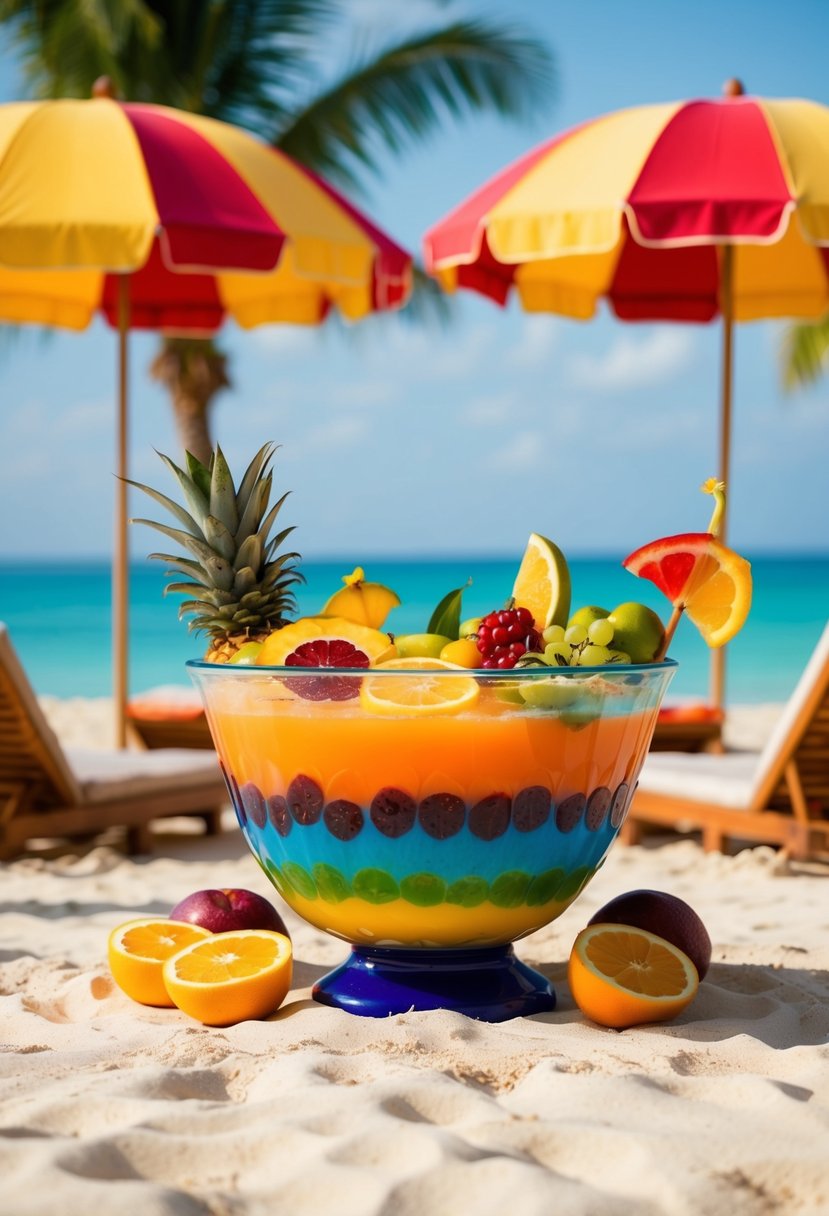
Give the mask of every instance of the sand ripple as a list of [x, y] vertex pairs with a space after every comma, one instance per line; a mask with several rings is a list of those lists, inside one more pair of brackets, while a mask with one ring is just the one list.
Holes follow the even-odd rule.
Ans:
[[[177, 1011], [139, 1008], [114, 987], [104, 962], [107, 931], [129, 916], [166, 912], [184, 893], [202, 886], [243, 885], [268, 893], [253, 861], [232, 837], [219, 841], [169, 842], [168, 855], [137, 865], [102, 847], [79, 859], [27, 860], [3, 867], [0, 901], [0, 1171], [4, 1211], [13, 1216], [122, 1216], [298, 1216], [332, 1210], [339, 1216], [500, 1216], [519, 1207], [522, 1215], [752, 1216], [829, 1212], [829, 944], [825, 869], [788, 873], [770, 849], [749, 850], [736, 859], [702, 855], [690, 841], [655, 849], [617, 850], [578, 904], [557, 922], [522, 943], [519, 952], [553, 978], [560, 1006], [551, 1014], [490, 1027], [444, 1010], [373, 1021], [322, 1008], [309, 999], [312, 980], [343, 955], [343, 947], [291, 918], [300, 984], [274, 1019], [217, 1030], [201, 1027]], [[635, 885], [668, 889], [691, 901], [709, 925], [715, 946], [711, 971], [691, 1009], [673, 1023], [619, 1033], [595, 1027], [576, 1011], [565, 986], [566, 960], [574, 935], [601, 902]]]

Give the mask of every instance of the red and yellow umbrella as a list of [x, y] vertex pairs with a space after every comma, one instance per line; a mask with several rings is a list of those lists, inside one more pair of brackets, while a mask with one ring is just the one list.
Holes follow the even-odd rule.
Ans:
[[[729, 481], [733, 322], [782, 317], [818, 318], [829, 309], [829, 108], [808, 100], [745, 97], [738, 81], [731, 81], [723, 98], [650, 105], [617, 111], [577, 126], [540, 145], [493, 178], [430, 230], [424, 240], [427, 267], [449, 289], [468, 287], [502, 304], [515, 292], [525, 310], [589, 319], [603, 298], [618, 318], [629, 321], [723, 322], [719, 476]], [[712, 696], [718, 706], [723, 698], [722, 652], [716, 652]]]
[[121, 103], [101, 94], [92, 99], [10, 103], [0, 106], [0, 321], [37, 323], [81, 330], [100, 312], [119, 331], [120, 389], [117, 446], [117, 486], [114, 579], [114, 689], [120, 742], [124, 739], [127, 672], [127, 544], [126, 539], [127, 333], [130, 328], [149, 328], [177, 334], [211, 334], [230, 316], [244, 328], [271, 322], [319, 324], [333, 308], [349, 321], [405, 304], [411, 285], [411, 258], [328, 185], [283, 154], [231, 125], [160, 106]]

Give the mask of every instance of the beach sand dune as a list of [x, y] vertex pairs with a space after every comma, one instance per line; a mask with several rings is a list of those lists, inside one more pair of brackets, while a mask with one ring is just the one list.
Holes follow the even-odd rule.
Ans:
[[[731, 1216], [829, 1212], [829, 870], [816, 865], [791, 870], [768, 848], [754, 848], [732, 858], [703, 853], [692, 840], [613, 851], [592, 884], [560, 920], [519, 944], [518, 953], [553, 979], [560, 1001], [554, 1013], [489, 1026], [443, 1010], [366, 1020], [320, 1006], [309, 998], [313, 981], [344, 956], [346, 947], [285, 913], [296, 946], [295, 988], [272, 1020], [208, 1029], [176, 1010], [141, 1008], [114, 986], [105, 963], [110, 928], [134, 915], [165, 914], [180, 897], [203, 886], [245, 886], [276, 900], [236, 831], [214, 839], [172, 834], [169, 825], [155, 858], [130, 862], [106, 845], [81, 856], [21, 859], [0, 870], [0, 1127], [1, 1210], [11, 1216], [87, 1213], [152, 1216], [301, 1216], [330, 1210], [341, 1216], [489, 1216], [519, 1209], [523, 1216], [620, 1213]], [[711, 969], [693, 1005], [674, 1022], [620, 1033], [592, 1025], [575, 1009], [566, 985], [566, 960], [575, 935], [602, 902], [641, 885], [685, 897], [703, 916], [715, 944]]]

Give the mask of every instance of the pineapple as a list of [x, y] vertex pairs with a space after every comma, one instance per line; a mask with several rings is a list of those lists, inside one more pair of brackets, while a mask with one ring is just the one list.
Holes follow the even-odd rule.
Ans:
[[262, 640], [285, 623], [296, 609], [293, 587], [304, 579], [297, 569], [298, 553], [279, 551], [292, 526], [267, 539], [288, 493], [269, 509], [273, 473], [269, 466], [277, 446], [269, 442], [260, 449], [250, 464], [237, 491], [227, 463], [218, 445], [207, 466], [186, 452], [186, 473], [164, 454], [158, 454], [179, 483], [189, 510], [152, 488], [130, 481], [173, 515], [183, 527], [178, 529], [147, 519], [134, 519], [129, 522], [146, 524], [169, 537], [193, 556], [153, 553], [148, 556], [168, 563], [170, 578], [183, 573], [190, 581], [168, 583], [164, 592], [196, 596], [179, 605], [179, 620], [190, 614], [189, 630], [208, 634], [210, 641], [205, 657], [207, 662], [228, 663], [245, 643]]

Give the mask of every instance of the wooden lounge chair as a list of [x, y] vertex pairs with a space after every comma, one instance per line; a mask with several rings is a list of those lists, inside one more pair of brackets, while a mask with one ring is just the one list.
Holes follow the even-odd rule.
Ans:
[[0, 623], [0, 858], [11, 858], [31, 839], [87, 837], [114, 826], [125, 828], [129, 852], [147, 851], [151, 843], [150, 821], [166, 816], [198, 816], [211, 834], [219, 831], [221, 808], [228, 803], [227, 791], [215, 755], [185, 750], [135, 751], [97, 751], [74, 748], [63, 749], [44, 716], [11, 643], [6, 626]]
[[189, 689], [176, 686], [161, 686], [131, 698], [127, 707], [128, 733], [147, 749], [168, 748], [190, 748], [214, 750], [214, 746], [200, 698], [195, 688]]
[[647, 756], [621, 837], [626, 843], [637, 843], [645, 823], [668, 826], [676, 830], [701, 829], [704, 849], [721, 851], [729, 839], [779, 844], [791, 858], [802, 859], [829, 848], [829, 622], [770, 738], [760, 753], [735, 752], [718, 755], [692, 755], [664, 752], [651, 753]]
[[[196, 691], [176, 686], [162, 686], [132, 697], [127, 708], [129, 734], [142, 746], [149, 749], [176, 747], [207, 749], [212, 750], [214, 746], [201, 701]], [[694, 752], [717, 749], [721, 742], [723, 719], [721, 711], [699, 702], [664, 706], [660, 711], [650, 750], [661, 751], [665, 750]]]

